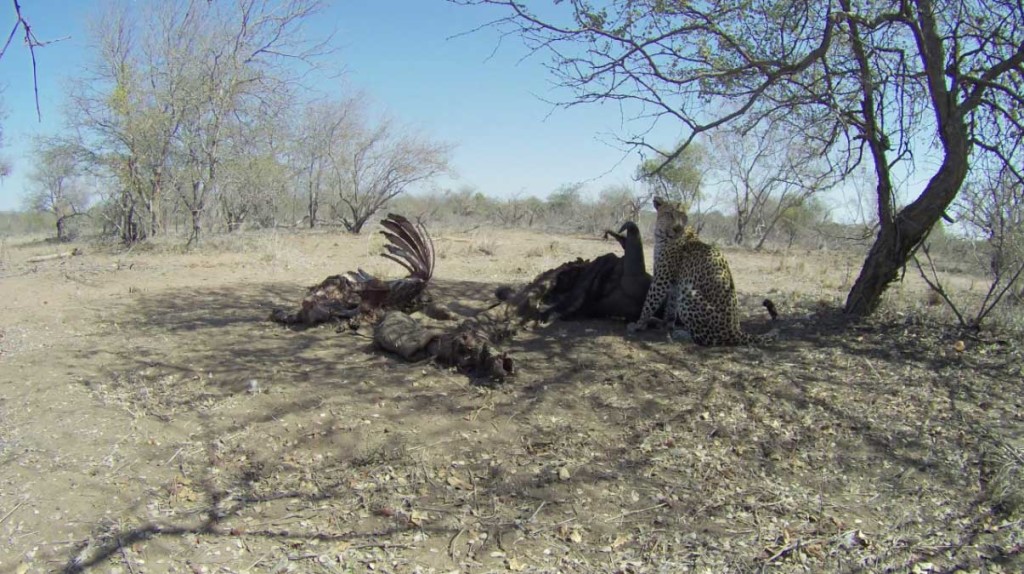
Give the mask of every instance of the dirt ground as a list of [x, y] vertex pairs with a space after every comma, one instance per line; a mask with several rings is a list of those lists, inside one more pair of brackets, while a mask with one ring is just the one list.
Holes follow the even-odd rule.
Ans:
[[[878, 319], [849, 325], [835, 312], [859, 267], [855, 255], [799, 252], [764, 254], [728, 251], [750, 331], [768, 329], [761, 298], [769, 294], [781, 312], [781, 341], [763, 348], [700, 348], [650, 331], [627, 339], [623, 322], [562, 322], [521, 332], [505, 346], [522, 367], [518, 378], [493, 389], [427, 363], [408, 364], [373, 350], [367, 337], [330, 326], [296, 332], [264, 320], [274, 306], [291, 307], [324, 276], [358, 268], [387, 277], [399, 276], [399, 267], [379, 257], [381, 238], [321, 232], [255, 234], [212, 242], [192, 254], [168, 247], [141, 247], [128, 252], [83, 243], [81, 256], [32, 262], [28, 259], [69, 249], [26, 238], [0, 241], [0, 572], [603, 572], [1022, 572], [1024, 531], [1021, 520], [1022, 354], [1019, 340], [959, 335], [912, 279], [894, 289]], [[614, 242], [514, 232], [437, 232], [436, 299], [465, 315], [483, 307], [498, 283], [521, 282], [564, 261], [618, 250]]]

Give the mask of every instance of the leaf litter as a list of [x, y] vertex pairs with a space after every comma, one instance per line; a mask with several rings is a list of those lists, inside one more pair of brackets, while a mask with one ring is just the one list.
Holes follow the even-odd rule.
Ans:
[[[1019, 340], [960, 333], [924, 315], [888, 313], [851, 325], [812, 298], [779, 297], [784, 317], [780, 342], [765, 348], [707, 349], [667, 340], [657, 331], [627, 339], [623, 325], [608, 321], [565, 322], [518, 333], [509, 348], [533, 368], [497, 388], [473, 387], [456, 373], [371, 354], [365, 338], [326, 327], [298, 333], [255, 327], [252, 321], [202, 321], [177, 309], [178, 293], [138, 295], [116, 317], [134, 351], [76, 374], [79, 422], [88, 417], [130, 421], [127, 435], [96, 443], [105, 454], [77, 474], [84, 485], [112, 486], [113, 513], [60, 529], [68, 520], [35, 519], [31, 511], [41, 506], [19, 468], [44, 477], [77, 459], [51, 460], [22, 428], [31, 419], [8, 403], [1, 412], [6, 461], [0, 497], [0, 533], [17, 554], [0, 553], [1, 564], [16, 571], [79, 570], [230, 572], [1010, 572], [1022, 570], [1022, 354]], [[255, 287], [205, 292], [196, 315], [238, 314], [269, 296]], [[89, 344], [113, 346], [120, 340], [109, 334]], [[452, 283], [448, 297], [473, 297]], [[251, 380], [260, 380], [261, 393], [249, 392]]]

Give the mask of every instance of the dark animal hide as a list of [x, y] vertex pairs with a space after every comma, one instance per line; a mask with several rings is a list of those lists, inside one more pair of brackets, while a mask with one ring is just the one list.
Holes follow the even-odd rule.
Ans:
[[577, 259], [541, 273], [529, 284], [517, 291], [506, 286], [499, 288], [496, 295], [506, 309], [495, 308], [512, 318], [518, 318], [519, 322], [545, 323], [557, 319], [592, 318], [613, 318], [633, 320], [639, 316], [651, 279], [645, 268], [643, 248], [639, 230], [633, 222], [625, 222], [618, 232], [606, 231], [604, 237], [614, 237], [624, 249], [623, 257], [609, 253], [592, 260]]

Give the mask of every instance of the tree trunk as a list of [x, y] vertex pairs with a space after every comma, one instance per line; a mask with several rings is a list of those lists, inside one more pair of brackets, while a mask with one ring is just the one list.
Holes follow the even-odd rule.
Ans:
[[196, 209], [191, 209], [191, 215], [192, 229], [188, 244], [190, 246], [199, 244], [201, 232], [201, 212]]
[[766, 226], [766, 227], [760, 235], [760, 237], [754, 248], [754, 250], [758, 252], [762, 251], [767, 240], [774, 231], [781, 217], [782, 211], [777, 210], [770, 224]]
[[355, 218], [352, 225], [348, 226], [348, 231], [356, 235], [360, 234], [363, 228], [369, 217], [369, 216]]
[[67, 241], [66, 220], [65, 216], [61, 216], [57, 218], [56, 224], [57, 238], [58, 242], [63, 242]]
[[927, 185], [918, 199], [897, 213], [893, 222], [883, 222], [875, 242], [871, 248], [858, 277], [847, 298], [844, 312], [854, 316], [867, 316], [877, 309], [885, 289], [897, 278], [900, 271], [958, 193], [967, 174], [967, 150], [966, 129], [962, 141], [950, 142], [943, 164]]
[[237, 215], [228, 211], [226, 218], [227, 224], [227, 233], [233, 233], [239, 230], [243, 224], [244, 216]]
[[733, 241], [737, 245], [742, 246], [745, 239], [745, 230], [747, 222], [747, 218], [746, 211], [738, 207], [737, 206], [736, 221], [736, 228]]
[[312, 167], [310, 170], [310, 180], [308, 184], [308, 210], [309, 226], [311, 229], [315, 228], [317, 219], [319, 205], [318, 198], [318, 189], [314, 187], [314, 184], [312, 180]]

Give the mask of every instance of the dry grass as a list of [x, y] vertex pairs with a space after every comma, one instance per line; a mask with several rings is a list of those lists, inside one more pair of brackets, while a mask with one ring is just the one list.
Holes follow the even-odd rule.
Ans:
[[[767, 328], [759, 302], [769, 292], [783, 314], [780, 343], [763, 349], [706, 349], [667, 340], [657, 331], [626, 339], [624, 324], [608, 321], [565, 322], [521, 333], [507, 346], [523, 369], [518, 379], [497, 389], [474, 386], [465, 377], [427, 364], [410, 365], [373, 351], [364, 335], [328, 327], [293, 332], [263, 321], [271, 305], [294, 305], [307, 285], [350, 268], [396, 276], [398, 268], [376, 256], [379, 238], [306, 233], [243, 237], [238, 245], [206, 245], [197, 252], [106, 253], [95, 250], [65, 263], [21, 264], [44, 246], [11, 247], [13, 274], [1, 286], [17, 344], [0, 359], [0, 457], [0, 571], [64, 571], [400, 572], [1021, 572], [1022, 355], [1018, 338], [959, 333], [912, 278], [894, 288], [877, 318], [850, 325], [836, 313], [852, 258], [839, 254], [755, 254], [727, 250], [752, 330]], [[515, 232], [491, 237], [438, 232], [439, 262], [434, 296], [465, 312], [482, 306], [497, 283], [522, 281], [564, 260], [618, 250], [616, 243]]]
[[1021, 512], [1024, 508], [1024, 452], [1019, 445], [1002, 443], [992, 445], [987, 462], [991, 466], [992, 475], [987, 486], [987, 500], [996, 506], [1002, 512], [1011, 516], [1021, 516]]

